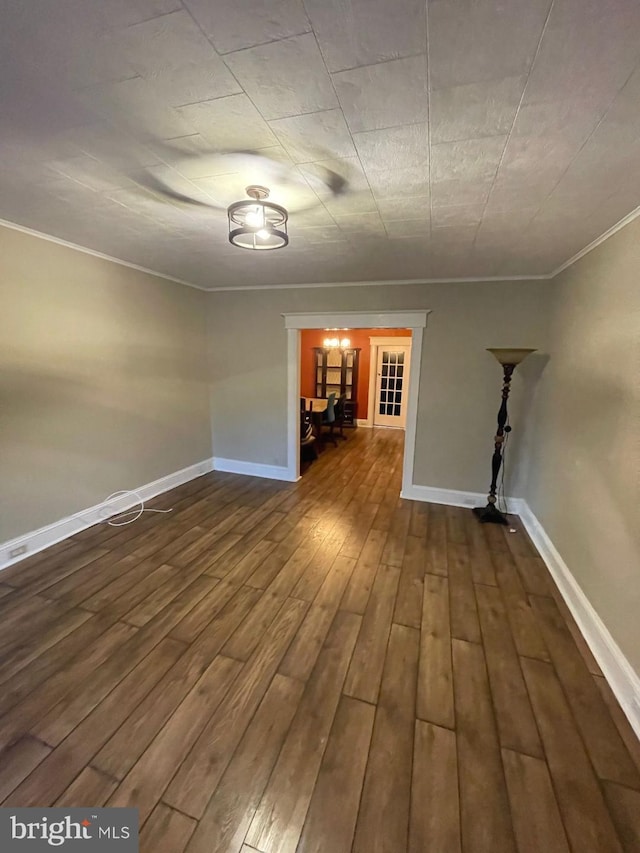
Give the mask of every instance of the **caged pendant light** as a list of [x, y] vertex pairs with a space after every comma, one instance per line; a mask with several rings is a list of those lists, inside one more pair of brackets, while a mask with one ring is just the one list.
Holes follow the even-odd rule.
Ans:
[[261, 186], [253, 185], [246, 188], [248, 199], [232, 203], [227, 210], [229, 226], [229, 241], [234, 245], [242, 248], [260, 251], [267, 251], [285, 247], [289, 241], [287, 230], [288, 212], [284, 207], [268, 201], [269, 189]]

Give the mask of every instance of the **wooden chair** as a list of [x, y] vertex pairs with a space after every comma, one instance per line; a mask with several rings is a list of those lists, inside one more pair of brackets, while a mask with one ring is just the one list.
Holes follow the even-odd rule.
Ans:
[[337, 400], [334, 407], [335, 419], [329, 430], [333, 433], [333, 428], [338, 428], [339, 432], [337, 436], [345, 440], [348, 438], [344, 435], [343, 430], [345, 419], [345, 408], [346, 394], [342, 394]]
[[334, 391], [327, 397], [327, 407], [322, 418], [322, 427], [327, 427], [328, 431], [321, 431], [321, 438], [330, 440], [336, 447], [337, 445], [336, 437], [333, 431], [336, 421], [336, 395]]

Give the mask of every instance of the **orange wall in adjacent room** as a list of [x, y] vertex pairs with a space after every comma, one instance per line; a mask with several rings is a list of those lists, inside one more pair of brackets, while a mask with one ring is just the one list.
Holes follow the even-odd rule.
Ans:
[[360, 348], [357, 396], [358, 405], [357, 419], [367, 419], [368, 396], [370, 367], [370, 336], [382, 337], [388, 336], [411, 337], [411, 329], [352, 329], [347, 331], [301, 330], [301, 396], [315, 397], [315, 358], [314, 347], [323, 346], [324, 339], [328, 337], [349, 337], [352, 348]]

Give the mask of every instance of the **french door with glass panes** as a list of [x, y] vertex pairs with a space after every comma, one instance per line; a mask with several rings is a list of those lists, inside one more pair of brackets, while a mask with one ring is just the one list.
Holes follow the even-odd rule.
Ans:
[[376, 388], [373, 426], [379, 426], [405, 428], [406, 420], [406, 403], [408, 392], [408, 386], [411, 348], [407, 345], [378, 345], [378, 353], [376, 375]]

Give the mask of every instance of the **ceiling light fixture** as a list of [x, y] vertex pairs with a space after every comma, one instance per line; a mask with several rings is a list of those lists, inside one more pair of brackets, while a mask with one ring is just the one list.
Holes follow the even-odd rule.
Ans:
[[326, 348], [342, 348], [342, 349], [350, 347], [350, 338], [337, 339], [339, 338], [325, 338], [322, 345]]
[[288, 212], [284, 207], [268, 201], [269, 191], [266, 187], [253, 185], [245, 188], [249, 199], [236, 202], [230, 205], [227, 211], [229, 224], [229, 240], [232, 244], [241, 248], [263, 251], [285, 247], [289, 241], [287, 230]]

